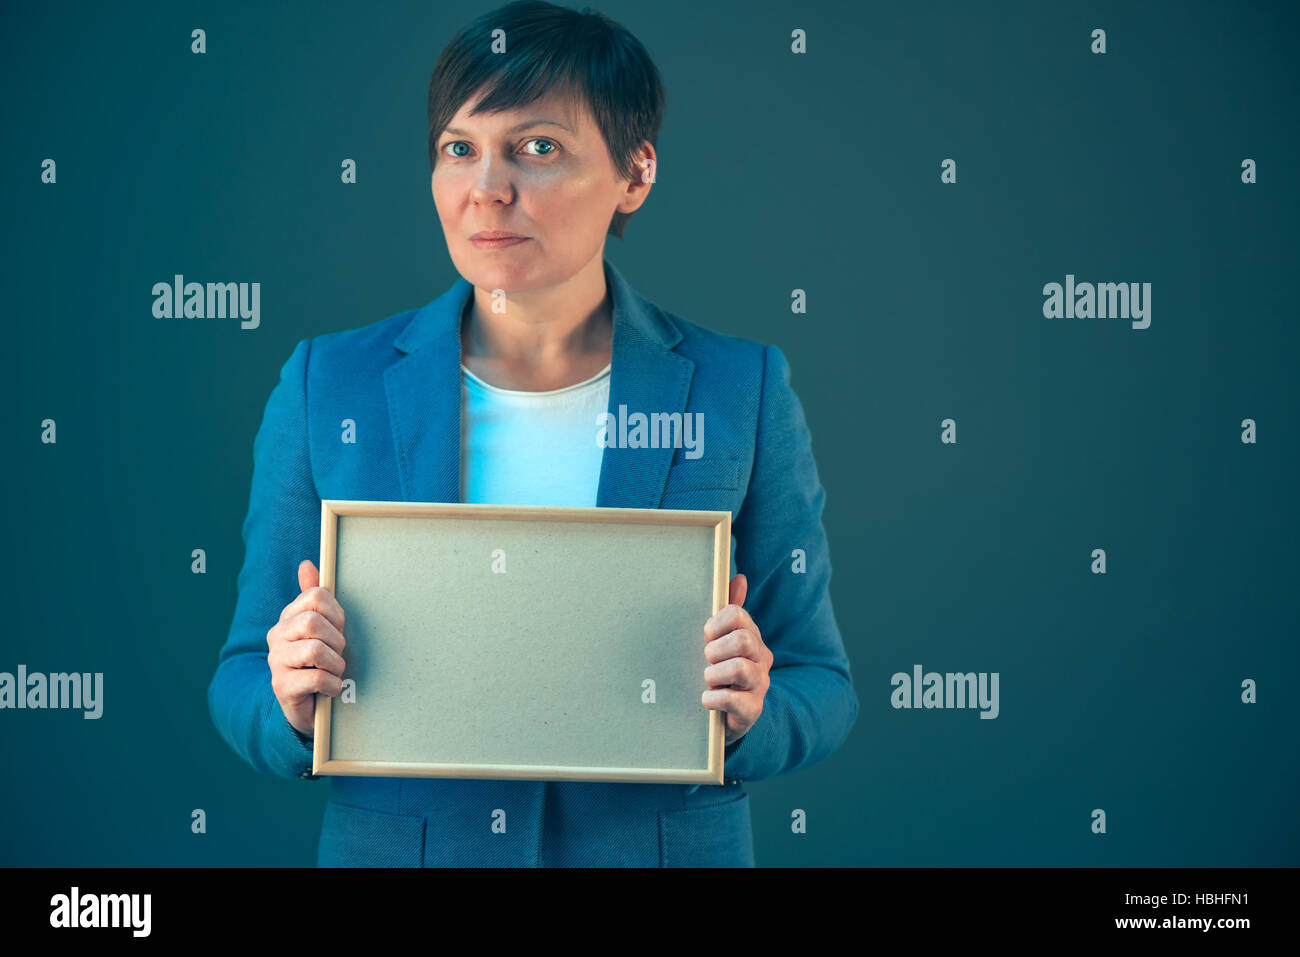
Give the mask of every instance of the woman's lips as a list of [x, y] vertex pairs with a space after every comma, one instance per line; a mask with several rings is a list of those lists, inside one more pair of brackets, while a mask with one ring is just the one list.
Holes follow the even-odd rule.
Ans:
[[473, 239], [471, 241], [477, 248], [487, 250], [503, 248], [527, 241], [527, 237], [508, 237], [510, 238], [492, 239]]

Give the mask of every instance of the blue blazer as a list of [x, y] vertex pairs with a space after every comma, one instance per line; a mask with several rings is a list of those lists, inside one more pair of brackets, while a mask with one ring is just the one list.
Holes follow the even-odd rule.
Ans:
[[[789, 367], [780, 349], [707, 330], [670, 314], [638, 295], [606, 258], [603, 267], [614, 305], [609, 411], [701, 412], [706, 426], [702, 458], [686, 459], [682, 448], [604, 450], [596, 505], [614, 507], [728, 510], [732, 513], [732, 573], [745, 572], [749, 585], [745, 604], [775, 657], [761, 717], [742, 738], [725, 749], [725, 786], [700, 785], [332, 776], [318, 849], [318, 866], [754, 866], [750, 804], [743, 784], [808, 766], [839, 748], [855, 721], [859, 707], [829, 593], [831, 569], [821, 515], [824, 501], [802, 408], [789, 383]], [[463, 278], [429, 304], [369, 325], [299, 341], [282, 368], [254, 441], [254, 464], [235, 614], [208, 691], [210, 714], [222, 738], [258, 771], [288, 778], [311, 778], [311, 744], [288, 723], [272, 691], [266, 634], [298, 592], [296, 568], [304, 558], [319, 564], [321, 499], [460, 502], [461, 311], [474, 286]], [[357, 444], [339, 443], [340, 421], [355, 420]], [[506, 811], [504, 834], [492, 831], [496, 809]]]

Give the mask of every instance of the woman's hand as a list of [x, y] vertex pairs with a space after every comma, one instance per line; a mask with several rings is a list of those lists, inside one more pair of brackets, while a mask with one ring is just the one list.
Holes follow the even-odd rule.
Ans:
[[747, 590], [747, 580], [742, 573], [731, 579], [729, 587], [729, 604], [708, 619], [704, 627], [706, 659], [712, 663], [703, 671], [709, 690], [702, 692], [702, 703], [707, 709], [726, 711], [725, 744], [729, 745], [743, 736], [759, 718], [770, 682], [769, 675], [774, 657], [763, 641], [759, 630], [743, 606]]
[[312, 736], [314, 731], [315, 693], [322, 693], [335, 698], [341, 691], [345, 663], [341, 653], [346, 643], [342, 633], [345, 619], [342, 608], [329, 590], [319, 587], [319, 571], [310, 560], [304, 560], [297, 569], [301, 593], [282, 611], [279, 622], [267, 632], [268, 658], [275, 695], [289, 723], [303, 735]]

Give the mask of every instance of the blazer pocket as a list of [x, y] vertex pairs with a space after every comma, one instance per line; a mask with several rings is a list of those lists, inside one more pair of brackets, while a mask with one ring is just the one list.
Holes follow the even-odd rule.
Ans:
[[744, 792], [719, 804], [680, 809], [659, 811], [660, 867], [755, 867], [749, 794]]
[[688, 459], [670, 467], [665, 488], [665, 495], [680, 492], [702, 490], [735, 490], [739, 482], [740, 464], [738, 459], [712, 460], [702, 459]]
[[317, 867], [422, 867], [425, 822], [423, 817], [393, 814], [330, 802], [326, 804], [318, 850]]

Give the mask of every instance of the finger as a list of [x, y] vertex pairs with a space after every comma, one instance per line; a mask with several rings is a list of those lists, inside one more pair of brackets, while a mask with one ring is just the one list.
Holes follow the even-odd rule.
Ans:
[[336, 697], [342, 691], [342, 679], [323, 669], [303, 668], [305, 669], [292, 669], [283, 673], [280, 679], [280, 690], [284, 697], [291, 699], [301, 698], [316, 693], [324, 694], [329, 697]]
[[738, 574], [732, 578], [729, 588], [729, 603], [743, 607], [747, 591], [747, 578], [742, 574]]
[[750, 691], [758, 690], [762, 682], [762, 676], [757, 663], [749, 659], [736, 657], [711, 665], [704, 670], [705, 681], [712, 688], [716, 688], [730, 686], [733, 690]]
[[705, 644], [705, 658], [712, 663], [718, 663], [731, 658], [744, 658], [761, 663], [765, 658], [758, 636], [748, 629], [736, 629]]
[[286, 642], [299, 642], [311, 639], [319, 639], [335, 652], [341, 655], [346, 645], [346, 639], [330, 621], [314, 610], [306, 610], [287, 623], [283, 637]]
[[286, 621], [306, 611], [314, 611], [327, 619], [341, 633], [345, 627], [345, 616], [341, 606], [333, 594], [329, 590], [317, 585], [311, 587], [296, 598], [281, 613], [281, 621]]
[[346, 669], [343, 657], [322, 641], [314, 639], [290, 642], [284, 657], [289, 668], [317, 668], [341, 677]]
[[313, 563], [308, 559], [304, 559], [298, 567], [298, 579], [300, 592], [305, 592], [315, 587], [319, 586], [319, 571]]
[[743, 607], [733, 604], [727, 604], [705, 622], [704, 631], [706, 642], [719, 638], [732, 631], [748, 628], [758, 634], [758, 629], [749, 613]]
[[762, 706], [755, 704], [755, 693], [746, 691], [737, 691], [730, 689], [711, 689], [703, 692], [700, 700], [706, 709], [723, 711], [735, 716], [738, 724], [742, 724], [747, 728], [756, 721]]

